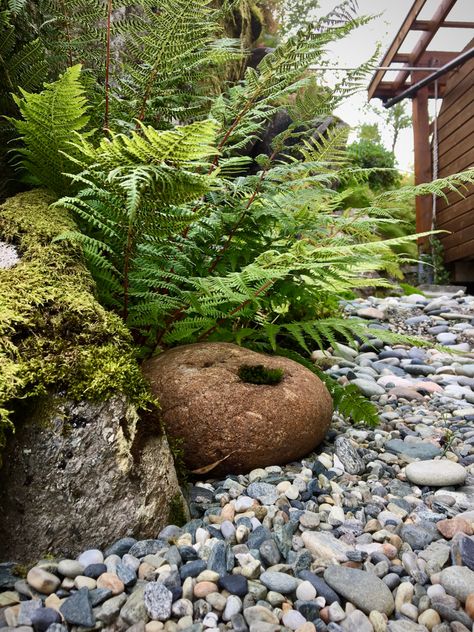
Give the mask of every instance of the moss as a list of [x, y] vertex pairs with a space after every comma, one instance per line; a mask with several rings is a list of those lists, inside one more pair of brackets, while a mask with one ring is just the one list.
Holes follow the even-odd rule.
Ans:
[[245, 382], [260, 385], [274, 385], [280, 383], [284, 373], [282, 369], [273, 369], [259, 365], [242, 365], [239, 369], [238, 374], [240, 379]]
[[188, 518], [186, 509], [184, 503], [185, 501], [180, 493], [176, 493], [170, 500], [169, 505], [168, 524], [172, 524], [180, 527], [187, 523]]
[[0, 424], [0, 445], [4, 442], [6, 426], [12, 427], [12, 413], [19, 399], [37, 397], [53, 390], [73, 399], [102, 400], [113, 394], [122, 393], [139, 408], [146, 407], [152, 399], [142, 378], [129, 331], [118, 316], [107, 311], [98, 302], [94, 294], [95, 286], [78, 250], [64, 242], [54, 242], [55, 237], [66, 230], [75, 228], [73, 220], [66, 211], [48, 207], [52, 199], [43, 190], [32, 190], [10, 198], [0, 208], [0, 239], [16, 244], [22, 258], [15, 267], [0, 271]]

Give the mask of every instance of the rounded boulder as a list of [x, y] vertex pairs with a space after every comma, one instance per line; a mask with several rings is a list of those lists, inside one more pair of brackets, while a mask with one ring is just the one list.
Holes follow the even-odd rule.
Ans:
[[[163, 421], [170, 436], [182, 439], [186, 466], [193, 471], [221, 461], [212, 471], [216, 473], [238, 472], [244, 473], [256, 468], [285, 463], [298, 459], [309, 453], [323, 440], [331, 422], [333, 409], [331, 396], [322, 381], [308, 369], [290, 359], [262, 354], [228, 343], [197, 343], [172, 349], [146, 362], [143, 371], [150, 382], [153, 393], [159, 399]], [[256, 384], [243, 381], [239, 376], [241, 366], [255, 366], [283, 370], [282, 380], [276, 384]]]

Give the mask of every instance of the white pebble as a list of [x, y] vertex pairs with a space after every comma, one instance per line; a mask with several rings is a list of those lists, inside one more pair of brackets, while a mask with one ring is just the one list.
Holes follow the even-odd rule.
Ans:
[[291, 630], [295, 630], [299, 627], [306, 623], [306, 620], [301, 613], [295, 610], [287, 610], [283, 615], [282, 621], [285, 626]]
[[299, 584], [296, 590], [296, 595], [299, 600], [305, 601], [309, 601], [315, 599], [317, 593], [314, 587], [309, 581], [305, 580]]

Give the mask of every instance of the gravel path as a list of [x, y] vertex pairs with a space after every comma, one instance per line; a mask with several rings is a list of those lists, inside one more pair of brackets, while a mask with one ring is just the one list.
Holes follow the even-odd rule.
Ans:
[[[429, 300], [422, 296], [354, 301], [345, 306], [348, 316], [357, 315], [373, 321], [374, 339], [356, 349], [341, 347], [336, 358], [313, 354], [342, 383], [352, 381], [379, 406], [382, 422], [375, 430], [351, 426], [337, 416], [325, 443], [317, 452], [301, 462], [255, 470], [246, 475], [197, 483], [190, 491], [192, 519], [185, 527], [167, 526], [155, 539], [138, 542], [129, 537], [118, 541], [104, 551], [87, 550], [75, 560], [42, 560], [28, 572], [26, 580], [15, 580], [7, 563], [0, 568], [0, 625], [22, 632], [61, 632], [103, 628], [108, 630], [213, 632], [228, 630], [258, 632], [293, 630], [300, 632], [464, 632], [473, 630], [474, 604], [474, 359], [474, 298], [461, 294]], [[428, 340], [465, 353], [453, 356], [433, 348], [421, 349], [403, 345], [386, 346], [376, 337], [378, 329], [385, 328], [423, 336]]]

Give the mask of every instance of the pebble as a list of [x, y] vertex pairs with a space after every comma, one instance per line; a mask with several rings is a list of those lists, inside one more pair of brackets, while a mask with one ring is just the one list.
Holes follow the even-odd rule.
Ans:
[[427, 485], [433, 487], [440, 487], [461, 485], [465, 482], [466, 476], [466, 470], [462, 465], [446, 460], [427, 460], [418, 462], [411, 463], [406, 467], [405, 473], [409, 481], [417, 485]]
[[43, 568], [34, 567], [29, 570], [26, 580], [28, 584], [38, 592], [48, 595], [56, 591], [61, 583], [59, 578], [55, 575], [43, 569]]
[[388, 587], [378, 578], [374, 575], [361, 570], [333, 565], [328, 567], [324, 573], [324, 578], [328, 585], [352, 603], [359, 609], [368, 614], [374, 610], [390, 615], [394, 609], [394, 599]]
[[149, 582], [144, 589], [144, 603], [146, 612], [151, 619], [159, 621], [165, 621], [170, 618], [173, 599], [173, 594], [167, 589], [165, 585], [158, 582]]

